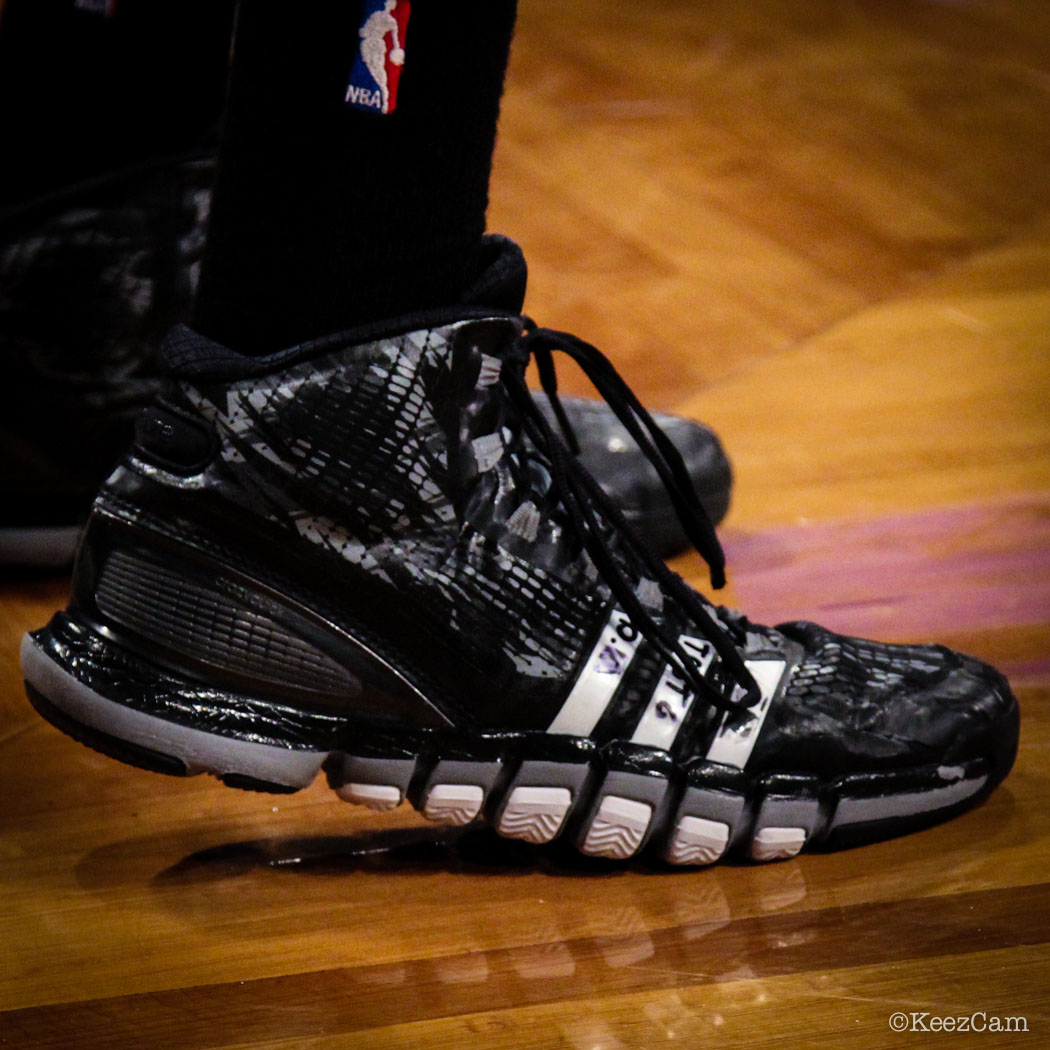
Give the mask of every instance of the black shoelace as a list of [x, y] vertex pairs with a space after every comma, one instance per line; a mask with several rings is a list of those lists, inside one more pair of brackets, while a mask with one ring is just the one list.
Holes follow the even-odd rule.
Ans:
[[[571, 334], [540, 328], [526, 318], [526, 331], [513, 350], [503, 370], [504, 384], [521, 417], [529, 439], [548, 457], [554, 486], [583, 545], [604, 581], [634, 626], [696, 693], [723, 710], [740, 711], [758, 702], [760, 692], [736, 646], [733, 625], [724, 625], [713, 608], [657, 557], [635, 535], [618, 508], [577, 461], [578, 442], [558, 397], [553, 351], [565, 352], [579, 365], [657, 471], [691, 543], [708, 563], [713, 588], [723, 587], [725, 559], [713, 525], [698, 498], [681, 455], [600, 350]], [[677, 602], [713, 646], [731, 680], [741, 689], [726, 695], [705, 679], [679, 639], [644, 607], [625, 568], [611, 549], [609, 526], [618, 538], [618, 550], [633, 563], [641, 577], [653, 580], [664, 594]], [[552, 430], [525, 382], [525, 371], [530, 359], [535, 359], [544, 393], [549, 399], [564, 438], [564, 443]]]

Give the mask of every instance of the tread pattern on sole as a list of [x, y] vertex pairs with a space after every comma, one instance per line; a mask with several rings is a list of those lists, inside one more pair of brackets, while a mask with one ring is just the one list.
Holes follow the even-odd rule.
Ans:
[[[961, 811], [987, 795], [1008, 771], [1008, 763], [979, 759], [960, 765], [841, 777], [821, 784], [812, 777], [740, 778], [740, 770], [691, 768], [687, 784], [606, 768], [607, 757], [595, 752], [589, 761], [561, 762], [530, 754], [529, 748], [553, 739], [544, 734], [522, 735], [495, 758], [443, 760], [437, 752], [396, 750], [384, 755], [382, 744], [357, 755], [336, 751], [307, 755], [289, 748], [286, 754], [298, 769], [286, 784], [272, 778], [272, 746], [260, 751], [256, 769], [251, 749], [235, 763], [206, 760], [178, 749], [186, 729], [157, 720], [156, 748], [120, 736], [120, 726], [88, 725], [74, 713], [86, 702], [107, 709], [116, 705], [94, 693], [38, 650], [36, 655], [23, 653], [28, 699], [46, 720], [81, 743], [119, 761], [151, 771], [181, 776], [210, 772], [232, 788], [287, 793], [307, 785], [323, 766], [338, 797], [378, 809], [392, 809], [407, 799], [429, 819], [458, 827], [484, 816], [501, 835], [536, 844], [548, 843], [571, 827], [576, 844], [584, 854], [622, 861], [638, 853], [651, 837], [666, 861], [674, 865], [702, 865], [716, 862], [731, 851], [761, 862], [792, 857], [802, 850], [871, 841], [929, 824]], [[209, 734], [211, 756], [241, 743]], [[470, 740], [459, 739], [456, 754], [469, 754]], [[737, 778], [731, 784], [718, 781], [722, 773]], [[75, 704], [68, 705], [68, 694], [79, 692]], [[55, 689], [56, 676], [63, 676], [63, 688]], [[40, 658], [52, 664], [41, 672]]]
[[484, 790], [480, 785], [466, 784], [437, 784], [431, 789], [421, 810], [424, 817], [435, 822], [455, 826], [466, 825], [475, 819], [480, 812], [484, 798]]
[[639, 848], [649, 827], [653, 812], [652, 806], [647, 803], [614, 795], [606, 795], [602, 801], [590, 824], [581, 848], [584, 854], [616, 860], [623, 860], [633, 855]]
[[709, 865], [720, 859], [728, 848], [730, 828], [726, 823], [695, 816], [684, 816], [678, 821], [670, 840], [665, 857], [670, 864], [687, 865]]
[[806, 831], [802, 828], [786, 828], [767, 826], [756, 831], [752, 838], [751, 857], [757, 861], [768, 861], [791, 858], [801, 851], [806, 841]]
[[510, 795], [496, 828], [501, 835], [526, 841], [535, 844], [542, 844], [552, 841], [560, 831], [571, 804], [571, 792], [565, 787], [536, 787], [518, 786]]

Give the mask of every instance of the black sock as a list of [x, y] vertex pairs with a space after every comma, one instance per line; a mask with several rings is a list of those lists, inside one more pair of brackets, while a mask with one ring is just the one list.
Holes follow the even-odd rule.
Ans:
[[[242, 0], [238, 17], [230, 89], [209, 236], [199, 290], [196, 326], [209, 336], [246, 353], [261, 353], [362, 322], [454, 302], [473, 276], [480, 250], [499, 104], [515, 16], [515, 0], [413, 0], [403, 41], [403, 65], [391, 71], [399, 80], [389, 113], [377, 112], [384, 100], [362, 65], [352, 77], [366, 16], [391, 24], [384, 0], [298, 0], [294, 5]], [[393, 33], [378, 38], [380, 55], [393, 53]], [[403, 1], [391, 13], [402, 18], [410, 6]]]
[[0, 21], [0, 141], [5, 162], [0, 167], [0, 207], [14, 205], [110, 171], [194, 148], [214, 130], [224, 100], [234, 0], [5, 0]]

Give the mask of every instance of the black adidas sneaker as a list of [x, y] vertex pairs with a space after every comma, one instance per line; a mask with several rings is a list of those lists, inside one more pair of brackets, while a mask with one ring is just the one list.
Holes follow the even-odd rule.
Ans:
[[0, 213], [0, 349], [4, 370], [0, 400], [0, 564], [67, 565], [97, 488], [128, 444], [138, 412], [151, 400], [158, 386], [154, 348], [171, 326], [189, 315], [203, 243], [215, 162], [206, 154], [194, 154], [101, 177]]
[[[561, 399], [571, 430], [577, 439], [580, 459], [636, 532], [658, 554], [668, 558], [689, 546], [688, 538], [667, 497], [667, 493], [656, 470], [606, 403], [599, 400], [567, 397]], [[720, 523], [728, 512], [732, 482], [730, 462], [716, 434], [702, 423], [669, 414], [653, 412], [652, 418], [679, 452], [705, 512], [714, 523]], [[557, 423], [551, 401], [540, 397], [538, 405], [553, 428]]]
[[[207, 150], [91, 180], [0, 214], [0, 345], [5, 377], [0, 392], [0, 565], [62, 566], [69, 563], [96, 490], [132, 437], [135, 416], [155, 395], [159, 382], [154, 349], [174, 323], [189, 319], [204, 242], [215, 163]], [[655, 550], [667, 557], [687, 544], [657, 476], [603, 402], [564, 399], [585, 462]], [[717, 521], [727, 512], [731, 484], [730, 467], [720, 443], [707, 427], [669, 415], [657, 418], [678, 447], [710, 516]], [[497, 293], [506, 308], [519, 313], [524, 295], [524, 263], [517, 249], [503, 238], [489, 237], [487, 254], [514, 263], [486, 269], [488, 301]]]
[[323, 772], [341, 798], [382, 809], [410, 800], [427, 818], [451, 824], [486, 820], [502, 834], [536, 843], [567, 836], [586, 854], [623, 860], [648, 844], [673, 864], [709, 863], [733, 849], [760, 861], [897, 834], [951, 816], [987, 795], [1007, 774], [1016, 751], [1018, 710], [1005, 680], [990, 667], [937, 646], [888, 646], [838, 636], [807, 622], [768, 629], [709, 603], [654, 558], [540, 413], [522, 378], [531, 356], [553, 390], [552, 350], [566, 350], [581, 364], [652, 461], [719, 585], [722, 555], [671, 446], [602, 355], [573, 337], [538, 329], [520, 337], [520, 318], [491, 309], [457, 307], [454, 311], [401, 319], [250, 360], [183, 329], [162, 350], [173, 379], [138, 423], [135, 445], [98, 495], [79, 553], [70, 607], [23, 641], [22, 662], [31, 701], [45, 718], [83, 743], [134, 765], [178, 775], [210, 772], [235, 787], [294, 792]]

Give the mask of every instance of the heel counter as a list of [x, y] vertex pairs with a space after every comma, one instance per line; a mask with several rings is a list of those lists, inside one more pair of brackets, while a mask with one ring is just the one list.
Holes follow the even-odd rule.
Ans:
[[419, 727], [449, 725], [449, 720], [414, 685], [392, 670], [385, 660], [345, 629], [297, 604], [289, 597], [195, 547], [186, 546], [114, 513], [112, 493], [122, 479], [114, 478], [108, 503], [100, 496], [80, 543], [71, 608], [108, 636], [160, 665], [225, 689], [320, 709], [349, 708], [364, 721], [394, 723], [406, 718]]

